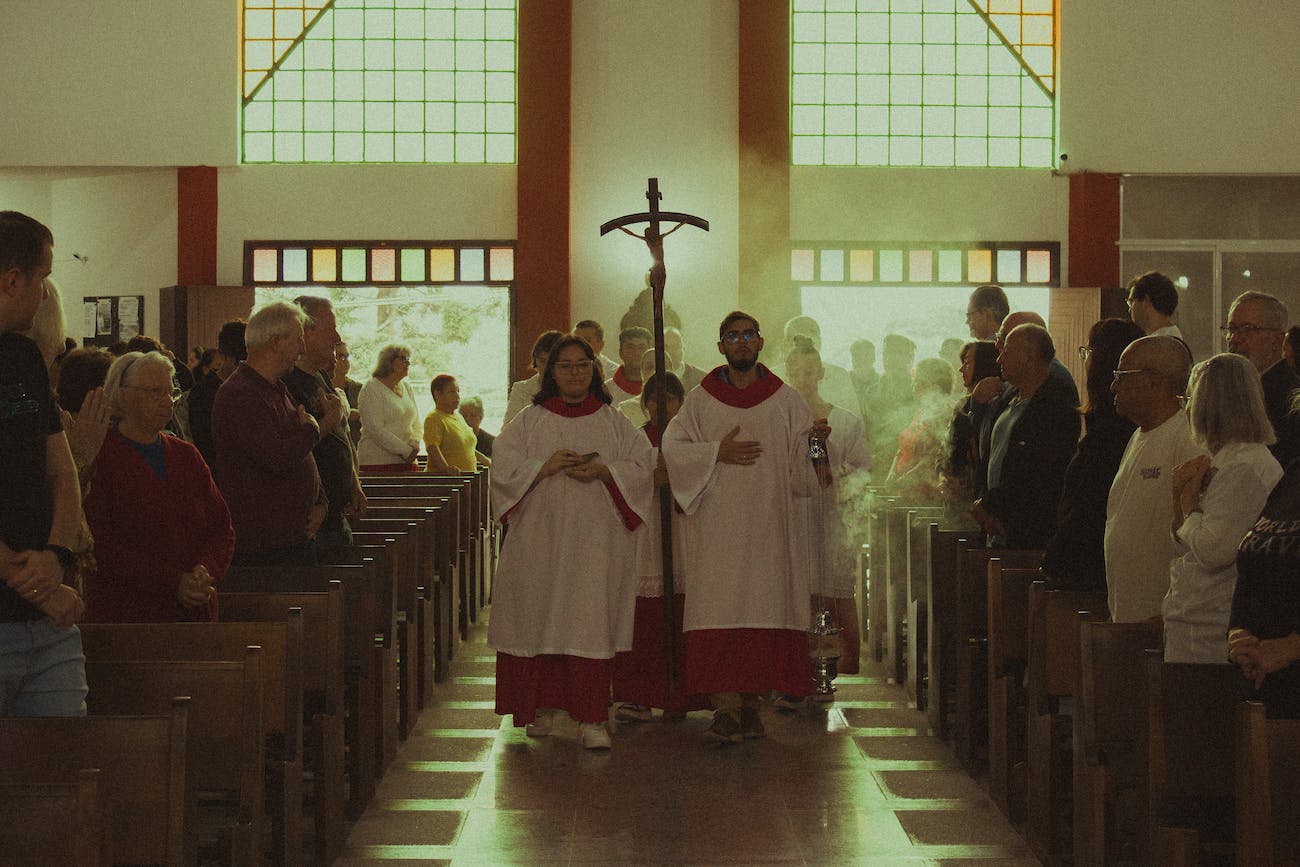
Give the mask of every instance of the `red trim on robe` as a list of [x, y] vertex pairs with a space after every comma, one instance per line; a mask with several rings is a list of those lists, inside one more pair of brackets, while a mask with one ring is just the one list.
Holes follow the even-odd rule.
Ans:
[[677, 691], [668, 690], [663, 600], [659, 597], [637, 597], [635, 607], [633, 645], [631, 650], [616, 654], [611, 667], [614, 699], [668, 711], [683, 712], [711, 709], [707, 695], [689, 695], [682, 690], [687, 665], [685, 638], [681, 628], [684, 611], [684, 594], [675, 594], [674, 601], [676, 629], [674, 635], [677, 664]]
[[609, 493], [624, 525], [628, 531], [634, 531], [643, 523], [642, 519], [630, 508], [613, 479], [603, 484]]
[[644, 381], [632, 381], [626, 378], [624, 371], [626, 365], [620, 365], [613, 374], [612, 378], [615, 384], [623, 391], [633, 396], [638, 396], [642, 393]]
[[498, 652], [496, 662], [495, 712], [500, 715], [512, 714], [514, 726], [522, 726], [535, 721], [537, 709], [565, 709], [576, 722], [607, 722], [611, 660], [552, 654], [524, 657]]
[[686, 671], [685, 688], [688, 693], [765, 692], [774, 689], [793, 696], [807, 696], [813, 691], [808, 636], [803, 630], [737, 628], [686, 631], [686, 650], [690, 663]]
[[643, 425], [642, 429], [651, 445], [658, 449], [661, 445], [662, 435], [654, 421], [650, 421]]
[[548, 398], [539, 405], [551, 412], [566, 418], [576, 418], [593, 414], [606, 404], [601, 401], [593, 394], [589, 392], [582, 402], [578, 404], [570, 404], [558, 397]]
[[722, 403], [737, 408], [753, 408], [776, 393], [784, 383], [764, 365], [758, 364], [759, 378], [747, 388], [740, 389], [727, 382], [724, 373], [727, 369], [727, 365], [721, 365], [709, 373], [700, 384], [702, 388]]

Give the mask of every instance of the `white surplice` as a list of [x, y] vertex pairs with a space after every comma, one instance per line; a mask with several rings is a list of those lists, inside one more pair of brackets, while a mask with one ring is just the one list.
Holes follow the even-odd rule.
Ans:
[[[685, 573], [691, 577], [684, 618], [685, 631], [716, 629], [772, 629], [807, 630], [810, 618], [808, 564], [797, 560], [791, 498], [810, 495], [816, 488], [816, 475], [807, 455], [807, 435], [814, 419], [799, 394], [769, 373], [744, 391], [716, 380], [717, 371], [708, 375], [703, 385], [691, 391], [666, 431], [662, 446], [675, 498], [685, 512]], [[737, 439], [758, 441], [764, 451], [753, 465], [724, 464], [716, 460], [722, 438], [738, 426]], [[742, 397], [750, 388], [771, 393], [758, 403]]]
[[[520, 657], [554, 653], [603, 660], [631, 647], [635, 592], [633, 527], [646, 519], [652, 507], [654, 451], [645, 436], [610, 406], [603, 405], [588, 414], [569, 418], [542, 406], [527, 406], [498, 436], [494, 444], [491, 488], [494, 514], [510, 526], [494, 578], [493, 607], [487, 642], [496, 650]], [[536, 481], [543, 463], [561, 448], [590, 454], [609, 468], [617, 496], [601, 481], [580, 482], [561, 473]]]

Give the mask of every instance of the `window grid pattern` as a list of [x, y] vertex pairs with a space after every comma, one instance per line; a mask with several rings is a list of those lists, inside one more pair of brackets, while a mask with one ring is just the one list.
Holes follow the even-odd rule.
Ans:
[[516, 157], [517, 3], [513, 0], [330, 0], [316, 3], [281, 0], [243, 0], [243, 162], [248, 163], [374, 162], [379, 163], [512, 163]]
[[809, 165], [1052, 167], [1055, 161], [1055, 0], [794, 0], [792, 7], [791, 84], [792, 162]]
[[1060, 287], [1060, 244], [1056, 242], [987, 242], [969, 243], [891, 242], [864, 244], [860, 242], [832, 243], [795, 244], [791, 250], [791, 281], [796, 284], [896, 284], [901, 283], [975, 285], [994, 282], [1004, 286], [1031, 286]]
[[408, 241], [378, 242], [250, 241], [245, 243], [245, 283], [257, 286], [300, 285], [324, 285], [413, 286], [470, 284], [508, 286], [514, 281], [515, 245], [513, 241]]

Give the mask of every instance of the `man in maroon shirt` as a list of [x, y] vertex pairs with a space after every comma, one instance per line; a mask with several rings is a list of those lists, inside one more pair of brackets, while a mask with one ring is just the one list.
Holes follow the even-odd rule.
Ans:
[[244, 336], [249, 355], [218, 390], [212, 413], [213, 439], [217, 455], [217, 482], [229, 507], [236, 534], [234, 564], [257, 565], [315, 565], [315, 536], [327, 512], [327, 503], [312, 451], [321, 438], [321, 428], [332, 429], [342, 416], [341, 402], [332, 392], [323, 398], [325, 414], [319, 422], [300, 406], [295, 406], [280, 378], [289, 372], [304, 349], [304, 314], [299, 306], [277, 301], [252, 314]]

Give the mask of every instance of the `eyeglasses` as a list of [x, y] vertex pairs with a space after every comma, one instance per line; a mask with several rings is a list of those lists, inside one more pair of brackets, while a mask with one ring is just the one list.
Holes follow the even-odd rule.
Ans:
[[554, 366], [556, 370], [562, 373], [578, 372], [583, 373], [589, 372], [593, 366], [593, 362], [589, 360], [575, 362], [565, 361], [557, 361]]
[[350, 361], [350, 354], [336, 354], [335, 358], [339, 361]]
[[1093, 350], [1089, 347], [1085, 346], [1078, 346], [1078, 356], [1080, 361], [1086, 363]]
[[410, 357], [406, 355], [398, 355], [394, 357], [394, 361], [401, 361], [410, 364]]
[[183, 391], [178, 387], [174, 387], [170, 389], [128, 385], [123, 385], [122, 387], [141, 391], [145, 392], [156, 399], [169, 398], [173, 404], [178, 401], [183, 395]]
[[1252, 324], [1234, 325], [1230, 324], [1219, 329], [1224, 337], [1229, 339], [1238, 334], [1243, 335], [1255, 332], [1281, 332], [1282, 329], [1271, 328]]
[[1117, 369], [1112, 371], [1114, 383], [1122, 383], [1124, 377], [1139, 373], [1152, 372], [1151, 369], [1133, 369], [1125, 370]]
[[743, 331], [728, 331], [723, 336], [723, 341], [732, 345], [742, 342], [749, 343], [758, 340], [760, 337], [759, 331], [752, 329], [748, 329]]

